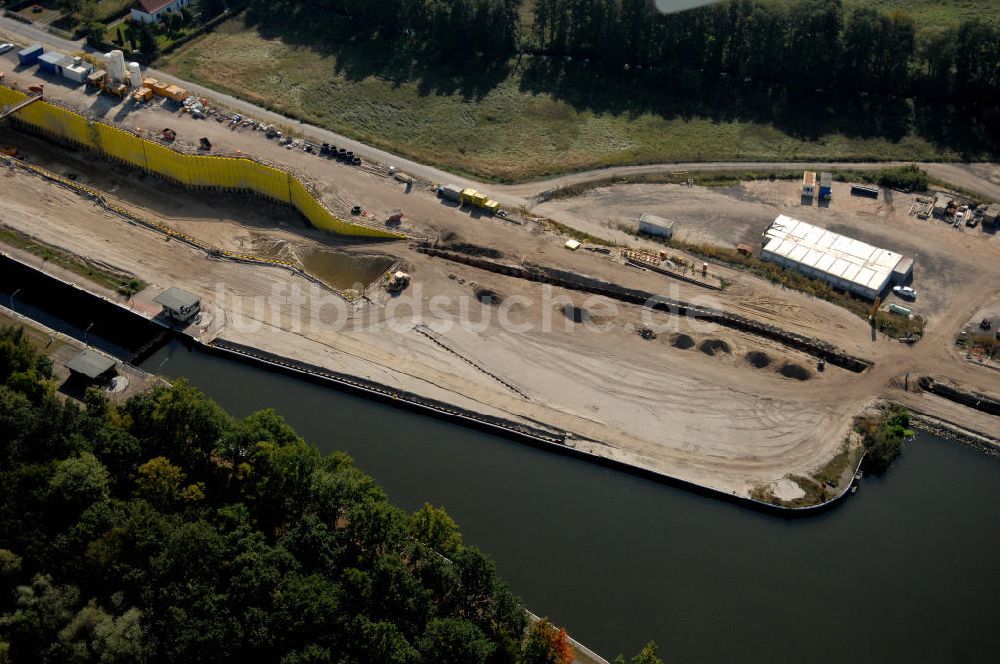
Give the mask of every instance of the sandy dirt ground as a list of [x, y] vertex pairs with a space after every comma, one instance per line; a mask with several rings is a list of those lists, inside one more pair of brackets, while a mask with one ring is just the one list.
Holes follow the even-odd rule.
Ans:
[[[406, 211], [404, 229], [413, 236], [473, 243], [502, 251], [506, 259], [557, 267], [672, 297], [709, 304], [825, 340], [876, 363], [861, 376], [830, 366], [820, 373], [813, 358], [760, 338], [586, 295], [490, 273], [417, 253], [408, 241], [377, 242], [327, 235], [306, 227], [291, 211], [247, 197], [214, 195], [209, 199], [126, 169], [118, 168], [9, 130], [0, 130], [0, 142], [17, 144], [29, 160], [107, 192], [108, 199], [217, 246], [247, 251], [282, 243], [356, 257], [392, 258], [414, 275], [413, 286], [396, 299], [378, 289], [354, 306], [283, 269], [219, 261], [153, 232], [126, 223], [65, 190], [19, 171], [0, 175], [0, 222], [62, 247], [133, 272], [151, 285], [131, 305], [153, 314], [158, 310], [151, 299], [168, 286], [178, 286], [199, 294], [209, 315], [197, 335], [230, 339], [491, 414], [571, 433], [578, 448], [742, 495], [764, 483], [791, 500], [796, 492], [785, 477], [814, 473], [838, 452], [855, 415], [880, 396], [918, 398], [892, 387], [906, 371], [944, 376], [987, 393], [1000, 394], [1000, 373], [965, 362], [953, 343], [956, 332], [996, 291], [999, 246], [992, 236], [907, 217], [905, 200], [865, 202], [838, 191], [830, 208], [799, 206], [793, 185], [760, 182], [731, 190], [638, 185], [593, 191], [584, 197], [546, 204], [545, 215], [592, 233], [609, 232], [647, 208], [678, 220], [679, 234], [725, 244], [754, 239], [779, 210], [916, 257], [920, 310], [929, 320], [925, 338], [912, 348], [871, 333], [865, 321], [838, 307], [719, 266], [710, 270], [733, 284], [724, 292], [713, 292], [623, 265], [617, 257], [563, 249], [564, 239], [531, 221], [521, 224], [473, 215], [442, 203], [428, 191], [411, 191], [381, 176], [280, 147], [249, 130], [234, 131], [214, 121], [198, 121], [156, 107], [108, 116], [149, 131], [170, 126], [191, 142], [208, 135], [219, 150], [242, 149], [288, 165], [308, 177], [337, 212], [359, 203], [378, 217], [398, 208]], [[978, 430], [1000, 430], [956, 405], [948, 418]], [[497, 293], [497, 303], [483, 306], [476, 294], [485, 288]], [[579, 323], [565, 316], [566, 304], [586, 311]], [[648, 326], [659, 332], [655, 339], [644, 340], [637, 331]], [[107, 103], [76, 93], [94, 109]]]

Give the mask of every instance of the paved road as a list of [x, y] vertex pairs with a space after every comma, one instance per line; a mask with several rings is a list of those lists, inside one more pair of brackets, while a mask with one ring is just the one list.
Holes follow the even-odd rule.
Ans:
[[[156, 78], [172, 79], [198, 96], [207, 97], [236, 112], [265, 122], [284, 125], [315, 141], [328, 142], [353, 151], [368, 160], [394, 166], [417, 177], [434, 182], [446, 182], [488, 191], [493, 197], [508, 205], [528, 205], [539, 192], [554, 188], [594, 180], [631, 175], [681, 171], [803, 169], [834, 169], [840, 167], [856, 169], [869, 169], [901, 164], [906, 162], [690, 162], [611, 167], [572, 173], [552, 178], [511, 185], [488, 183], [453, 174], [433, 166], [421, 164], [324, 129], [288, 118], [245, 101], [155, 69], [149, 68], [147, 74]], [[1000, 202], [1000, 166], [994, 163], [968, 164], [919, 163], [929, 174]], [[93, 51], [81, 42], [71, 42], [41, 30], [4, 17], [0, 17], [0, 33], [5, 33], [13, 42], [40, 43], [44, 46], [67, 52], [83, 50]]]

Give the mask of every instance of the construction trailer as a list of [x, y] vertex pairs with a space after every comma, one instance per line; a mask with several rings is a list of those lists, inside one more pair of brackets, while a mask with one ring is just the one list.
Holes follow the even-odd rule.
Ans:
[[815, 172], [805, 170], [802, 183], [802, 196], [812, 198], [816, 193], [817, 177]]
[[42, 45], [34, 44], [23, 49], [18, 52], [18, 61], [21, 66], [27, 66], [35, 64], [44, 52]]
[[823, 172], [820, 174], [819, 187], [819, 196], [820, 200], [829, 200], [832, 196], [832, 173], [828, 172]]
[[639, 232], [653, 236], [662, 237], [668, 239], [672, 238], [674, 227], [674, 221], [647, 212], [641, 214], [639, 218]]
[[464, 188], [459, 193], [458, 201], [462, 206], [467, 205], [481, 209], [491, 214], [497, 214], [500, 210], [500, 204], [489, 198], [486, 194], [471, 188]]
[[935, 198], [932, 209], [932, 214], [934, 218], [943, 219], [947, 214], [948, 209], [952, 202], [950, 198], [939, 193]]
[[784, 215], [779, 215], [764, 232], [761, 253], [762, 259], [800, 272], [810, 277], [822, 280], [837, 288], [870, 300], [876, 299], [890, 284], [907, 282], [912, 276], [913, 261], [897, 253], [870, 245]]

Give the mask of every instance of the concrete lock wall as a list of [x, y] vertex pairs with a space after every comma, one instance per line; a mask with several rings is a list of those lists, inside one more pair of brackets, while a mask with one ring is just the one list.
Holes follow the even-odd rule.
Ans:
[[[117, 160], [149, 171], [186, 186], [209, 187], [252, 192], [295, 207], [317, 228], [340, 234], [378, 238], [400, 238], [399, 234], [344, 221], [333, 215], [295, 175], [282, 169], [245, 158], [187, 154], [99, 121], [92, 121], [79, 114], [43, 100], [25, 108], [15, 114], [16, 119], [55, 137], [71, 141]], [[26, 93], [0, 85], [0, 106], [6, 106], [28, 98]]]

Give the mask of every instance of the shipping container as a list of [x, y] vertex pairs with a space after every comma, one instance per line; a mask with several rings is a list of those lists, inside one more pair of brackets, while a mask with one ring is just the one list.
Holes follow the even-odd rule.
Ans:
[[35, 44], [25, 48], [18, 52], [19, 65], [31, 65], [38, 61], [39, 57], [45, 52], [41, 45]]
[[462, 190], [458, 186], [449, 184], [439, 187], [438, 192], [442, 198], [456, 202], [460, 202]]

